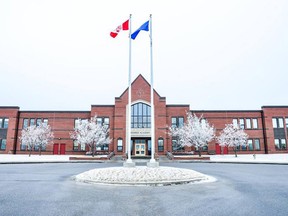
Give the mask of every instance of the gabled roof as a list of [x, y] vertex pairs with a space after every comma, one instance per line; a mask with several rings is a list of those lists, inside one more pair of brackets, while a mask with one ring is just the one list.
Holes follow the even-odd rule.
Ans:
[[[131, 84], [132, 87], [133, 85], [138, 79], [142, 78], [147, 84], [151, 89], [151, 86], [149, 82], [141, 75], [143, 74], [139, 74], [134, 80]], [[127, 87], [122, 94], [118, 97], [115, 98], [118, 99], [122, 97], [125, 93], [127, 90], [128, 92], [128, 88], [130, 87]], [[163, 97], [161, 97], [155, 89], [153, 89], [156, 94], [161, 98], [165, 98]]]

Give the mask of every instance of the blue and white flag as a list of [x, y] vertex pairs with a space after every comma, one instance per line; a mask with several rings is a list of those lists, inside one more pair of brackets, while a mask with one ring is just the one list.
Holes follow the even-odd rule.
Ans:
[[144, 31], [149, 31], [149, 21], [146, 22], [138, 28], [135, 32], [131, 34], [131, 38], [134, 40], [142, 29]]

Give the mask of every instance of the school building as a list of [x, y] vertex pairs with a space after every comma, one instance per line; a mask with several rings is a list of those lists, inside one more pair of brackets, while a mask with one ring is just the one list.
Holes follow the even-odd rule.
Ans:
[[[48, 123], [51, 127], [54, 134], [54, 143], [46, 147], [42, 154], [56, 154], [85, 155], [88, 150], [87, 146], [77, 144], [77, 141], [70, 138], [70, 132], [72, 132], [79, 119], [89, 119], [97, 114], [98, 117], [97, 122], [108, 125], [110, 132], [111, 143], [97, 148], [97, 153], [102, 153], [113, 152], [117, 155], [122, 155], [126, 153], [126, 144], [128, 116], [126, 114], [128, 110], [128, 87], [120, 96], [115, 98], [115, 103], [110, 105], [91, 105], [91, 110], [81, 111], [22, 111], [19, 107], [3, 106], [0, 107], [0, 154], [29, 154], [27, 146], [20, 141], [21, 132], [23, 128], [43, 122]], [[244, 128], [249, 137], [247, 147], [240, 147], [238, 153], [252, 154], [259, 153], [287, 153], [288, 106], [264, 106], [259, 110], [192, 110], [188, 104], [166, 104], [166, 98], [159, 95], [154, 89], [155, 143], [155, 153], [159, 155], [165, 155], [168, 151], [174, 154], [180, 153], [191, 152], [197, 154], [197, 150], [189, 147], [181, 148], [176, 145], [176, 141], [169, 134], [169, 126], [181, 126], [186, 120], [186, 113], [191, 112], [205, 119], [216, 128], [216, 135], [219, 135], [220, 131], [224, 129], [225, 124], [237, 123]], [[146, 157], [151, 155], [151, 129], [150, 84], [141, 74], [131, 83], [131, 151], [132, 156]], [[222, 148], [213, 140], [204, 150], [203, 154], [234, 154], [233, 149]], [[32, 153], [38, 154], [38, 150], [36, 146]]]

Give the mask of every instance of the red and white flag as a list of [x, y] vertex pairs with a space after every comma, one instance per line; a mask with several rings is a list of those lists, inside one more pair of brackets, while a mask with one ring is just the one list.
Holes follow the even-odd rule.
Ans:
[[114, 30], [110, 32], [110, 36], [114, 38], [116, 37], [121, 30], [126, 31], [124, 30], [129, 30], [129, 18], [128, 20], [124, 22], [124, 23], [120, 25]]

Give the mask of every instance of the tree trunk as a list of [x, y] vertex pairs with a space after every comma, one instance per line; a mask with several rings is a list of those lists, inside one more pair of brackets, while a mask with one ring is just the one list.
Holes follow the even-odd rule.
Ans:
[[94, 144], [91, 145], [92, 157], [94, 157], [95, 153], [94, 148]]
[[42, 150], [42, 146], [39, 146], [39, 156], [41, 156]]
[[199, 157], [201, 157], [201, 148], [199, 146], [198, 151]]
[[31, 146], [29, 152], [29, 158], [31, 156], [32, 148]]
[[237, 147], [235, 148], [234, 146], [235, 156], [236, 158], [237, 156]]

